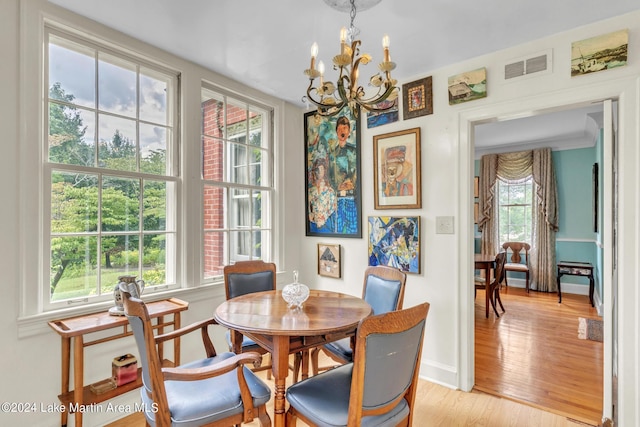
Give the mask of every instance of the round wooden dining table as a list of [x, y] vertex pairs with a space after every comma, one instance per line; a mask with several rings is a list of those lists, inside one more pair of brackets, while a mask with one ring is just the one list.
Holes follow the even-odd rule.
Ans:
[[[340, 293], [328, 291], [311, 290], [308, 300], [298, 309], [291, 309], [283, 299], [280, 290], [245, 294], [225, 301], [216, 309], [215, 318], [218, 323], [231, 329], [234, 352], [239, 353], [243, 335], [247, 336], [271, 353], [273, 374], [275, 385], [274, 412], [274, 426], [281, 427], [285, 426], [285, 394], [289, 365], [289, 355], [295, 353], [308, 350], [342, 338], [354, 336], [359, 322], [373, 313], [371, 306], [361, 298]], [[308, 371], [308, 365], [303, 368], [303, 373]], [[309, 362], [303, 360], [304, 365]]]

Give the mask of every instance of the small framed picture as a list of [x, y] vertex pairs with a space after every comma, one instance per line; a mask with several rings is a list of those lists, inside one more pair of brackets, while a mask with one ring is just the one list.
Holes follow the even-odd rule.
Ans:
[[474, 224], [476, 224], [478, 223], [479, 213], [479, 202], [475, 202], [474, 205]]
[[420, 138], [420, 127], [386, 134], [374, 136], [374, 197], [375, 209], [421, 209], [421, 161]]
[[426, 115], [433, 114], [433, 104], [432, 81], [432, 77], [430, 76], [425, 78], [403, 85], [403, 118], [404, 120]]
[[340, 244], [332, 244], [318, 243], [317, 247], [318, 251], [318, 274], [321, 276], [325, 276], [335, 278], [341, 278]]

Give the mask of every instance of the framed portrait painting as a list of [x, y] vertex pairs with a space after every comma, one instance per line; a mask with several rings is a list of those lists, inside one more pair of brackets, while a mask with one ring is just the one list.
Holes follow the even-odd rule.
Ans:
[[368, 264], [372, 266], [381, 265], [392, 266], [408, 273], [420, 273], [420, 217], [400, 217], [383, 216], [379, 217], [369, 217], [368, 225], [369, 229], [368, 255], [369, 259]]
[[375, 209], [396, 209], [400, 208], [411, 209], [421, 208], [421, 163], [420, 140], [420, 127], [406, 130], [374, 136], [374, 197]]
[[359, 122], [352, 114], [350, 108], [346, 107], [336, 115], [329, 117], [322, 116], [313, 111], [304, 114], [305, 140], [305, 166], [306, 236], [316, 236], [362, 238], [361, 207], [360, 135]]
[[341, 263], [340, 244], [330, 244], [320, 243], [317, 245], [318, 251], [318, 275], [323, 276], [337, 278], [341, 278]]

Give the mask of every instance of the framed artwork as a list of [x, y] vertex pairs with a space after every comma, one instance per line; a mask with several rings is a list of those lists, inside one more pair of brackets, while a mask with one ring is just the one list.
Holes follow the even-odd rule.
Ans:
[[572, 43], [571, 50], [571, 76], [582, 75], [627, 65], [628, 37], [628, 31], [627, 29], [602, 35]]
[[433, 104], [432, 81], [432, 77], [430, 76], [425, 78], [403, 85], [403, 118], [404, 120], [426, 115], [433, 114]]
[[479, 198], [479, 178], [480, 177], [476, 176], [474, 178], [474, 198]]
[[407, 273], [420, 273], [420, 217], [368, 217], [369, 237], [368, 248], [369, 266], [384, 265], [396, 267]]
[[592, 169], [592, 208], [593, 230], [596, 234], [599, 229], [598, 224], [599, 226], [599, 164], [594, 162]]
[[318, 274], [321, 276], [325, 276], [335, 278], [341, 278], [341, 269], [340, 244], [330, 244], [320, 243], [317, 245], [318, 251]]
[[372, 128], [386, 124], [398, 121], [399, 117], [398, 105], [397, 100], [390, 101], [386, 100], [379, 103], [375, 105], [381, 108], [391, 107], [389, 110], [381, 112], [367, 112], [367, 128]]
[[449, 104], [453, 105], [478, 99], [486, 97], [487, 93], [486, 68], [482, 68], [448, 77], [448, 86]]
[[316, 236], [362, 238], [361, 207], [361, 175], [360, 164], [361, 158], [359, 121], [352, 114], [350, 108], [346, 107], [333, 117], [323, 117], [312, 111], [304, 114], [305, 141], [305, 166], [306, 236]]
[[421, 163], [420, 140], [420, 127], [406, 130], [374, 136], [374, 195], [375, 209], [416, 209], [421, 208]]
[[479, 202], [475, 202], [474, 205], [474, 224], [476, 224], [478, 223], [479, 213]]

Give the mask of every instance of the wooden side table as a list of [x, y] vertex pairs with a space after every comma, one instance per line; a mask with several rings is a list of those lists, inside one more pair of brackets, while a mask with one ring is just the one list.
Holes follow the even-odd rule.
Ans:
[[559, 303], [562, 303], [561, 287], [561, 283], [560, 279], [562, 275], [570, 275], [586, 277], [588, 278], [590, 283], [589, 288], [589, 297], [591, 305], [594, 306], [593, 296], [594, 292], [594, 287], [593, 266], [591, 263], [570, 261], [561, 261], [557, 263], [557, 280]]
[[[61, 415], [61, 423], [63, 427], [67, 425], [68, 415], [72, 407], [81, 408], [85, 405], [97, 404], [142, 386], [141, 372], [139, 368], [137, 380], [101, 394], [94, 394], [88, 385], [84, 385], [84, 348], [132, 335], [126, 316], [113, 316], [106, 311], [97, 313], [52, 321], [47, 324], [61, 336], [62, 359], [62, 391], [59, 397], [61, 403], [67, 408]], [[156, 321], [154, 328], [161, 335], [166, 327], [170, 326], [175, 330], [180, 328], [180, 313], [188, 309], [188, 303], [175, 298], [153, 302], [146, 304], [150, 317]], [[109, 336], [85, 342], [85, 336], [92, 333], [117, 328], [123, 328]], [[174, 361], [164, 361], [167, 366], [179, 365], [180, 349], [180, 344], [179, 339], [174, 339]], [[74, 388], [70, 391], [71, 357], [72, 340], [74, 367], [73, 365]], [[75, 411], [75, 426], [82, 426], [82, 411]], [[162, 342], [158, 346], [159, 357], [164, 360]], [[172, 315], [172, 320], [164, 320], [167, 315]]]

